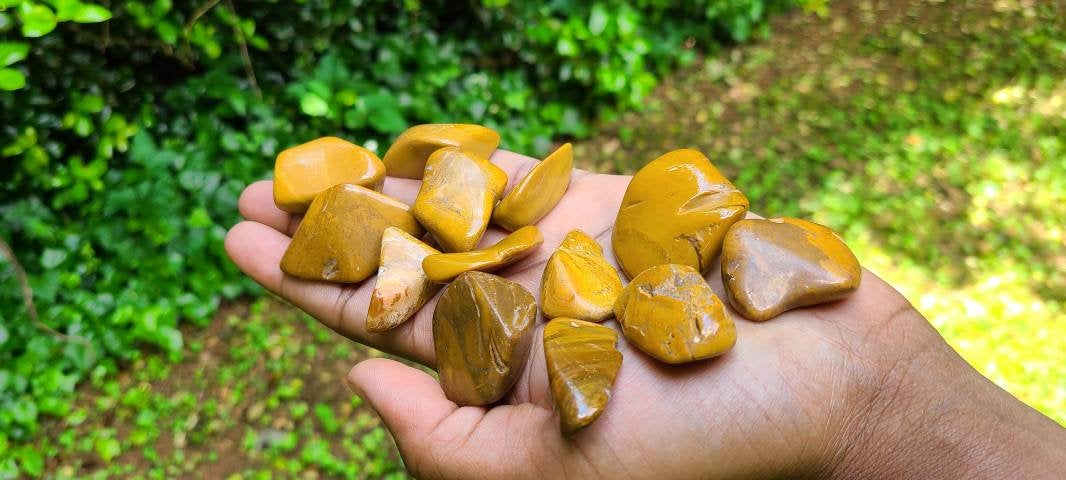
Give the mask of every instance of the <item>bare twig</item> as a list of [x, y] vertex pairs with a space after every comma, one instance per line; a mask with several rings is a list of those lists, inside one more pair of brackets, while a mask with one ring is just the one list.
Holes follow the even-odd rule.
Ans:
[[90, 342], [83, 337], [75, 335], [68, 335], [58, 331], [40, 321], [33, 299], [33, 293], [28, 281], [25, 271], [12, 250], [5, 240], [0, 237], [0, 253], [9, 260], [16, 275], [21, 291], [27, 312], [30, 318], [31, 323], [39, 330], [56, 337], [64, 341], [72, 341], [84, 345], [87, 349], [90, 356], [90, 364], [95, 363], [95, 350]]
[[[233, 26], [236, 37], [239, 45], [240, 51], [246, 74], [257, 99], [262, 100], [262, 93], [259, 87], [251, 60], [246, 40], [238, 22], [235, 22]], [[231, 1], [226, 0], [227, 5], [234, 17], [239, 18]]]
[[209, 0], [209, 1], [200, 6], [192, 15], [183, 27], [183, 31], [187, 34], [200, 18], [217, 5], [222, 0]]

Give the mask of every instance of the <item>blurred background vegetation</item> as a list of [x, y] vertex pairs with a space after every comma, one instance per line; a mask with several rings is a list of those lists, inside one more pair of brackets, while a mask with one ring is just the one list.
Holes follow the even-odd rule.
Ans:
[[1066, 215], [1066, 9], [1061, 2], [889, 0], [838, 2], [771, 0], [592, 2], [425, 1], [263, 2], [212, 0], [176, 5], [167, 0], [91, 3], [74, 0], [0, 0], [0, 233], [26, 271], [39, 319], [27, 313], [14, 264], [0, 261], [0, 476], [259, 476], [403, 477], [402, 467], [376, 417], [345, 390], [340, 379], [355, 360], [381, 354], [340, 340], [296, 311], [267, 298], [229, 264], [220, 245], [226, 229], [237, 220], [236, 197], [247, 182], [268, 176], [278, 150], [326, 134], [340, 135], [380, 152], [410, 123], [479, 122], [501, 131], [504, 148], [541, 156], [560, 140], [577, 139], [577, 158], [584, 168], [628, 173], [670, 148], [699, 147], [736, 181], [761, 214], [809, 217], [840, 230], [864, 264], [897, 285], [975, 367], [1034, 407], [1066, 424], [1066, 253], [1063, 240]]

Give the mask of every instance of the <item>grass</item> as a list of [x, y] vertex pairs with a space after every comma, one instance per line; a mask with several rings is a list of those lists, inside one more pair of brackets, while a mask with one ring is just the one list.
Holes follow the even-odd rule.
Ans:
[[[750, 196], [755, 212], [811, 218], [841, 231], [865, 265], [895, 284], [979, 370], [1025, 401], [1066, 425], [1066, 277], [1063, 220], [1066, 216], [1066, 173], [1062, 134], [1066, 128], [1066, 12], [1058, 2], [866, 1], [834, 4], [827, 18], [787, 14], [774, 22], [774, 35], [766, 41], [723, 52], [671, 78], [650, 98], [648, 111], [624, 116], [600, 127], [594, 139], [576, 144], [576, 156], [585, 168], [628, 173], [669, 149], [693, 146], [706, 152]], [[188, 349], [177, 364], [158, 353], [145, 352], [116, 378], [99, 378], [81, 388], [75, 413], [46, 427], [31, 444], [9, 445], [23, 470], [61, 478], [121, 476], [239, 478], [282, 476], [368, 478], [406, 477], [391, 441], [376, 416], [344, 387], [342, 377], [354, 362], [380, 353], [344, 341], [303, 315], [272, 300], [228, 307], [208, 329], [185, 331]]]

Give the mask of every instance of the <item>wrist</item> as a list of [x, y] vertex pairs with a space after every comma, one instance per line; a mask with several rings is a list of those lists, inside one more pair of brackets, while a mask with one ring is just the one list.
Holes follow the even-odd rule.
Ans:
[[[886, 329], [893, 338], [883, 341], [892, 343], [868, 351], [890, 352], [891, 357], [881, 359], [860, 384], [863, 393], [838, 437], [838, 445], [829, 463], [831, 478], [1050, 478], [1066, 469], [1066, 430], [1016, 399], [983, 377], [965, 362], [916, 311], [911, 310]], [[905, 338], [911, 344], [902, 345]]]

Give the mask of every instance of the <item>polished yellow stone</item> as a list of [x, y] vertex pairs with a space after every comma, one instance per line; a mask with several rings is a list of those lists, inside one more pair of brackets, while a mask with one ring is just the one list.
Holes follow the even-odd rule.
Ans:
[[378, 265], [383, 231], [389, 227], [397, 227], [413, 235], [423, 235], [423, 229], [409, 212], [408, 206], [382, 194], [356, 185], [340, 184], [327, 189], [315, 198], [299, 226], [280, 263], [280, 268], [287, 274], [306, 279], [348, 283], [359, 282], [375, 273]]
[[693, 361], [721, 355], [733, 347], [736, 341], [736, 329], [723, 304], [698, 271], [687, 265], [668, 264], [651, 267], [635, 277], [623, 291], [615, 306], [615, 313], [627, 340], [656, 359], [673, 364]]
[[512, 231], [522, 227], [535, 224], [555, 207], [566, 192], [570, 182], [573, 166], [573, 150], [570, 143], [566, 143], [535, 166], [530, 171], [500, 202], [494, 210], [492, 219], [495, 224]]
[[432, 328], [437, 367], [442, 388], [448, 398], [459, 405], [487, 405], [500, 400], [512, 387], [526, 366], [534, 333], [537, 309], [533, 295], [521, 285], [488, 273], [472, 271], [464, 273], [446, 287], [435, 308]]
[[292, 213], [304, 213], [316, 195], [328, 188], [343, 183], [353, 184], [379, 191], [383, 184], [385, 176], [385, 166], [374, 153], [366, 149], [336, 137], [323, 137], [282, 151], [276, 158], [273, 185], [275, 203], [279, 209]]
[[613, 329], [606, 326], [569, 318], [556, 318], [544, 326], [543, 343], [550, 389], [560, 418], [560, 429], [564, 435], [571, 435], [595, 421], [603, 413], [611, 396], [611, 391], [622, 362], [622, 355], [616, 348], [618, 335]]
[[422, 268], [429, 279], [435, 282], [448, 282], [452, 280], [463, 272], [475, 270], [482, 271], [492, 271], [507, 265], [512, 264], [533, 253], [543, 242], [543, 238], [536, 226], [528, 226], [517, 230], [493, 245], [484, 249], [462, 252], [431, 255], [425, 258], [422, 263]]
[[754, 321], [765, 321], [791, 309], [838, 300], [847, 297], [859, 287], [862, 275], [862, 269], [856, 257], [838, 235], [827, 227], [808, 221], [791, 218], [741, 220], [733, 226], [725, 238], [722, 256], [722, 277], [727, 297], [734, 308], [743, 316]]
[[695, 150], [683, 149], [672, 151], [656, 159], [641, 169], [632, 179], [624, 195], [616, 221], [612, 239], [614, 253], [621, 267], [628, 277], [632, 278], [652, 266], [667, 264], [689, 265], [704, 273], [709, 271], [720, 250], [723, 237], [731, 225], [744, 217], [748, 207], [748, 199], [723, 176], [703, 154]]
[[383, 161], [390, 176], [417, 179], [422, 178], [426, 162], [432, 153], [444, 147], [458, 147], [480, 157], [489, 158], [496, 149], [500, 140], [499, 134], [488, 128], [479, 125], [465, 124], [426, 124], [412, 127], [403, 132], [395, 141], [384, 156]]
[[506, 173], [479, 154], [455, 148], [442, 148], [432, 154], [426, 164], [425, 175], [411, 212], [433, 235], [445, 252], [466, 252], [476, 247], [488, 225], [492, 209], [507, 184]]
[[390, 227], [385, 229], [382, 239], [380, 259], [375, 285], [371, 297], [366, 324], [367, 331], [378, 333], [390, 330], [408, 321], [442, 286], [429, 280], [422, 268], [422, 261], [425, 257], [441, 253], [398, 228]]
[[546, 263], [541, 284], [541, 309], [547, 318], [565, 317], [597, 322], [602, 321], [613, 315], [613, 307], [623, 287], [618, 273], [603, 255], [602, 247], [593, 239], [579, 230], [569, 232], [558, 249], [552, 255]]

